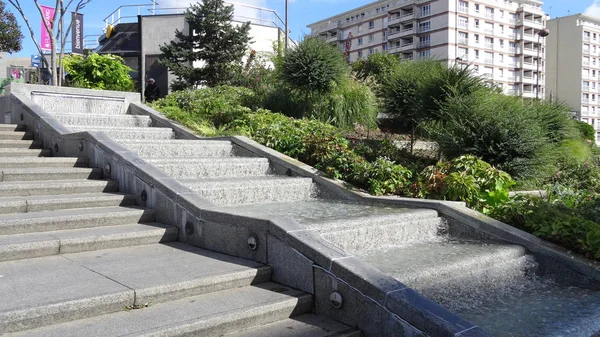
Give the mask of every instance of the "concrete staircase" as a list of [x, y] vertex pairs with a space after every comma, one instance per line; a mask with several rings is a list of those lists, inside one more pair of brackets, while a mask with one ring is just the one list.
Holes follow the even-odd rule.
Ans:
[[[215, 204], [230, 207], [237, 213], [259, 216], [267, 214], [292, 218], [337, 246], [376, 267], [495, 336], [589, 336], [600, 332], [600, 293], [598, 287], [584, 284], [579, 280], [548, 275], [538, 267], [535, 259], [523, 247], [471, 236], [475, 230], [460, 228], [461, 224], [448, 224], [436, 211], [421, 209], [408, 209], [347, 203], [321, 199], [312, 179], [277, 175], [267, 158], [242, 157], [230, 141], [174, 139], [174, 132], [168, 128], [152, 128], [149, 120], [143, 116], [125, 115], [122, 107], [116, 106], [105, 114], [115, 117], [118, 123], [92, 109], [84, 116], [75, 111], [52, 111], [52, 105], [40, 97], [36, 102], [48, 111], [53, 113], [73, 131], [94, 130], [103, 131], [149, 163], [161, 169]], [[264, 330], [249, 332], [243, 336], [269, 336]], [[303, 303], [301, 294], [292, 293], [299, 303]], [[151, 315], [153, 307], [139, 311]], [[280, 337], [286, 334], [271, 333]]]
[[360, 332], [347, 326], [310, 314], [313, 307], [311, 295], [271, 281], [271, 267], [256, 262], [212, 252], [177, 242], [178, 232], [176, 228], [155, 222], [155, 211], [135, 206], [135, 196], [119, 193], [117, 182], [102, 179], [102, 170], [87, 167], [87, 158], [53, 158], [34, 141], [30, 132], [16, 125], [0, 125], [0, 285], [0, 333], [4, 336], [222, 336], [361, 336]]

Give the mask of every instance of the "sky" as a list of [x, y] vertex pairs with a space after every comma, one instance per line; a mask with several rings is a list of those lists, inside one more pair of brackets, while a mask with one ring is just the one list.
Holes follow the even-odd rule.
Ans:
[[[368, 0], [289, 0], [289, 22], [292, 38], [298, 40], [310, 32], [306, 25], [364, 5], [373, 2]], [[102, 34], [104, 26], [104, 19], [121, 5], [140, 4], [149, 4], [150, 0], [93, 0], [80, 12], [84, 14], [84, 35]], [[559, 17], [581, 13], [600, 17], [600, 0], [546, 0], [543, 7], [546, 13], [550, 14], [551, 18]], [[17, 18], [24, 36], [22, 51], [10, 56], [29, 56], [33, 54], [37, 54], [37, 50], [33, 42], [27, 27], [17, 11], [8, 3], [6, 8], [13, 12]], [[40, 33], [41, 17], [32, 0], [19, 0], [38, 40]], [[236, 2], [275, 10], [283, 20], [284, 16], [285, 0], [233, 0], [229, 2]], [[182, 7], [194, 0], [157, 0], [160, 5], [156, 8]], [[133, 8], [128, 11], [123, 10], [122, 15], [137, 15], [137, 9]], [[54, 0], [39, 0], [41, 5], [53, 6]], [[143, 11], [148, 12], [149, 7], [145, 7]]]

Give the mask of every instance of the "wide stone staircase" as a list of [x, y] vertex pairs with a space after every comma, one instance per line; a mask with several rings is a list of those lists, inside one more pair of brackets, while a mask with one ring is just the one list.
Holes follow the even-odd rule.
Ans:
[[[247, 157], [229, 141], [176, 139], [170, 128], [153, 128], [150, 116], [125, 115], [122, 107], [100, 111], [90, 110], [86, 113], [66, 113], [57, 109], [51, 98], [44, 97], [35, 101], [73, 131], [103, 131], [149, 163], [154, 165], [216, 204], [229, 207], [237, 213], [260, 216], [273, 215], [291, 218], [346, 251], [373, 265], [446, 308], [496, 336], [588, 336], [600, 333], [600, 287], [596, 281], [552, 273], [541, 266], [536, 259], [520, 246], [492, 240], [465, 226], [441, 219], [436, 211], [350, 203], [325, 198], [310, 178], [281, 176], [267, 158]], [[78, 253], [85, 257], [65, 257], [72, 261], [76, 261], [95, 271], [89, 259], [100, 265], [103, 260], [98, 253]], [[278, 294], [302, 303], [302, 294], [288, 290]], [[183, 259], [164, 268], [189, 270]], [[107, 272], [107, 276], [131, 287], [136, 285]], [[256, 286], [242, 289], [259, 289], [268, 293], [269, 288]], [[141, 301], [127, 302], [131, 305], [142, 305], [147, 302]], [[171, 244], [170, 251], [177, 251], [178, 244]], [[109, 264], [115, 268], [125, 268], [121, 265]], [[211, 253], [197, 251], [198, 255]], [[252, 265], [255, 271], [261, 266]], [[153, 307], [138, 312], [151, 311]]]
[[[0, 335], [11, 336], [245, 336], [361, 336], [359, 331], [312, 314], [313, 300], [311, 295], [271, 281], [271, 267], [252, 261], [204, 250], [179, 242], [177, 228], [155, 222], [155, 211], [135, 206], [135, 196], [119, 192], [117, 182], [103, 179], [102, 169], [88, 168], [87, 158], [55, 158], [35, 140], [32, 133], [17, 125], [0, 125]], [[71, 122], [80, 117], [66, 116]]]

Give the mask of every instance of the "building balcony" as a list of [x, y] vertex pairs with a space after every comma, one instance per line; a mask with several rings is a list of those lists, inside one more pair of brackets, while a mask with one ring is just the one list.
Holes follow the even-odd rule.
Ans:
[[484, 29], [485, 33], [493, 35], [494, 33], [494, 29], [488, 28], [486, 28]]
[[401, 37], [408, 36], [416, 34], [416, 30], [413, 26], [413, 28], [406, 28], [399, 31], [399, 36]]
[[588, 86], [582, 86], [582, 91], [588, 91], [589, 92], [590, 91], [590, 87]]
[[583, 103], [581, 104], [588, 104], [589, 102], [589, 98], [582, 98], [581, 102]]
[[340, 27], [341, 27], [341, 23], [338, 21], [334, 22], [330, 22], [319, 27], [314, 30], [313, 34], [328, 32], [333, 33], [333, 32], [337, 32]]
[[523, 80], [522, 82], [526, 84], [536, 84], [537, 78], [536, 76], [530, 75], [523, 75]]
[[416, 47], [414, 42], [410, 42], [406, 43], [402, 43], [400, 46], [400, 48], [401, 52], [405, 52], [410, 51], [416, 49]]
[[531, 27], [540, 29], [544, 28], [544, 24], [542, 20], [538, 19], [524, 19], [523, 21], [524, 25]]
[[526, 62], [526, 61], [522, 63], [522, 67], [523, 69], [532, 70], [537, 70], [537, 62]]
[[583, 38], [584, 43], [585, 42], [590, 42], [590, 37], [588, 36], [586, 37], [585, 35]]
[[485, 16], [488, 20], [489, 19], [493, 20], [494, 18], [494, 14], [492, 13], [486, 13]]
[[589, 66], [590, 64], [590, 62], [588, 61], [582, 61], [583, 66]]
[[518, 49], [515, 47], [509, 47], [508, 50], [510, 53], [517, 53]]
[[538, 38], [538, 35], [531, 33], [524, 33], [521, 35], [521, 39], [526, 41], [537, 42]]
[[388, 28], [398, 26], [401, 24], [401, 16], [397, 15], [393, 15], [395, 16], [390, 17], [388, 21]]
[[486, 58], [485, 60], [484, 58], [484, 63], [487, 64], [493, 65], [494, 63], [494, 59], [492, 58]]
[[388, 9], [388, 12], [393, 13], [395, 10], [396, 12], [400, 9], [405, 8], [411, 8], [415, 4], [415, 0], [396, 0], [391, 3]]
[[329, 36], [326, 38], [326, 42], [331, 43], [337, 42], [336, 43], [340, 40], [340, 35], [332, 35], [334, 36]]
[[[531, 48], [525, 47], [521, 50], [523, 50], [523, 54], [529, 56], [533, 56], [537, 57], [538, 53], [538, 49], [536, 48]], [[540, 54], [541, 55], [542, 55], [541, 51]]]
[[463, 45], [468, 45], [469, 43], [468, 39], [463, 38], [459, 38], [458, 43], [458, 44]]
[[590, 49], [583, 49], [583, 54], [590, 54]]
[[431, 45], [430, 41], [420, 41], [418, 44], [418, 48], [425, 48], [430, 46]]
[[494, 47], [493, 43], [487, 43], [486, 42], [485, 47], [489, 49], [493, 49]]
[[416, 19], [415, 13], [414, 12], [410, 12], [402, 15], [400, 17], [401, 22], [407, 22]]
[[469, 8], [467, 7], [460, 7], [459, 5], [458, 11], [461, 13], [468, 14], [469, 12]]
[[523, 89], [522, 94], [523, 97], [528, 98], [535, 98], [536, 96], [536, 90], [532, 89]]

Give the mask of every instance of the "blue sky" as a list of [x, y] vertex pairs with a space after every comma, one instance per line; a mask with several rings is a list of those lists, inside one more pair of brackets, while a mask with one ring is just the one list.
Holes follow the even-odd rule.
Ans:
[[[289, 0], [289, 14], [290, 28], [292, 32], [292, 38], [299, 39], [310, 30], [305, 25], [372, 2], [367, 0]], [[133, 0], [129, 1], [107, 0], [93, 0], [81, 11], [84, 15], [84, 35], [93, 34], [101, 34], [104, 26], [103, 19], [122, 4], [134, 4], [149, 3], [151, 0]], [[600, 0], [545, 0], [544, 9], [552, 18], [584, 12], [591, 15], [600, 16]], [[28, 56], [37, 52], [28, 30], [20, 16], [9, 3], [6, 7], [18, 17], [25, 38], [22, 51], [15, 55], [19, 56]], [[23, 4], [25, 13], [33, 27], [37, 39], [39, 39], [40, 23], [40, 16], [32, 0], [20, 0]], [[231, 0], [235, 2], [270, 8], [276, 10], [283, 19], [284, 15], [284, 0]], [[178, 7], [190, 2], [190, 0], [157, 0], [162, 7]], [[55, 2], [51, 0], [39, 0], [40, 4], [52, 6]], [[129, 13], [134, 15], [138, 12]]]

